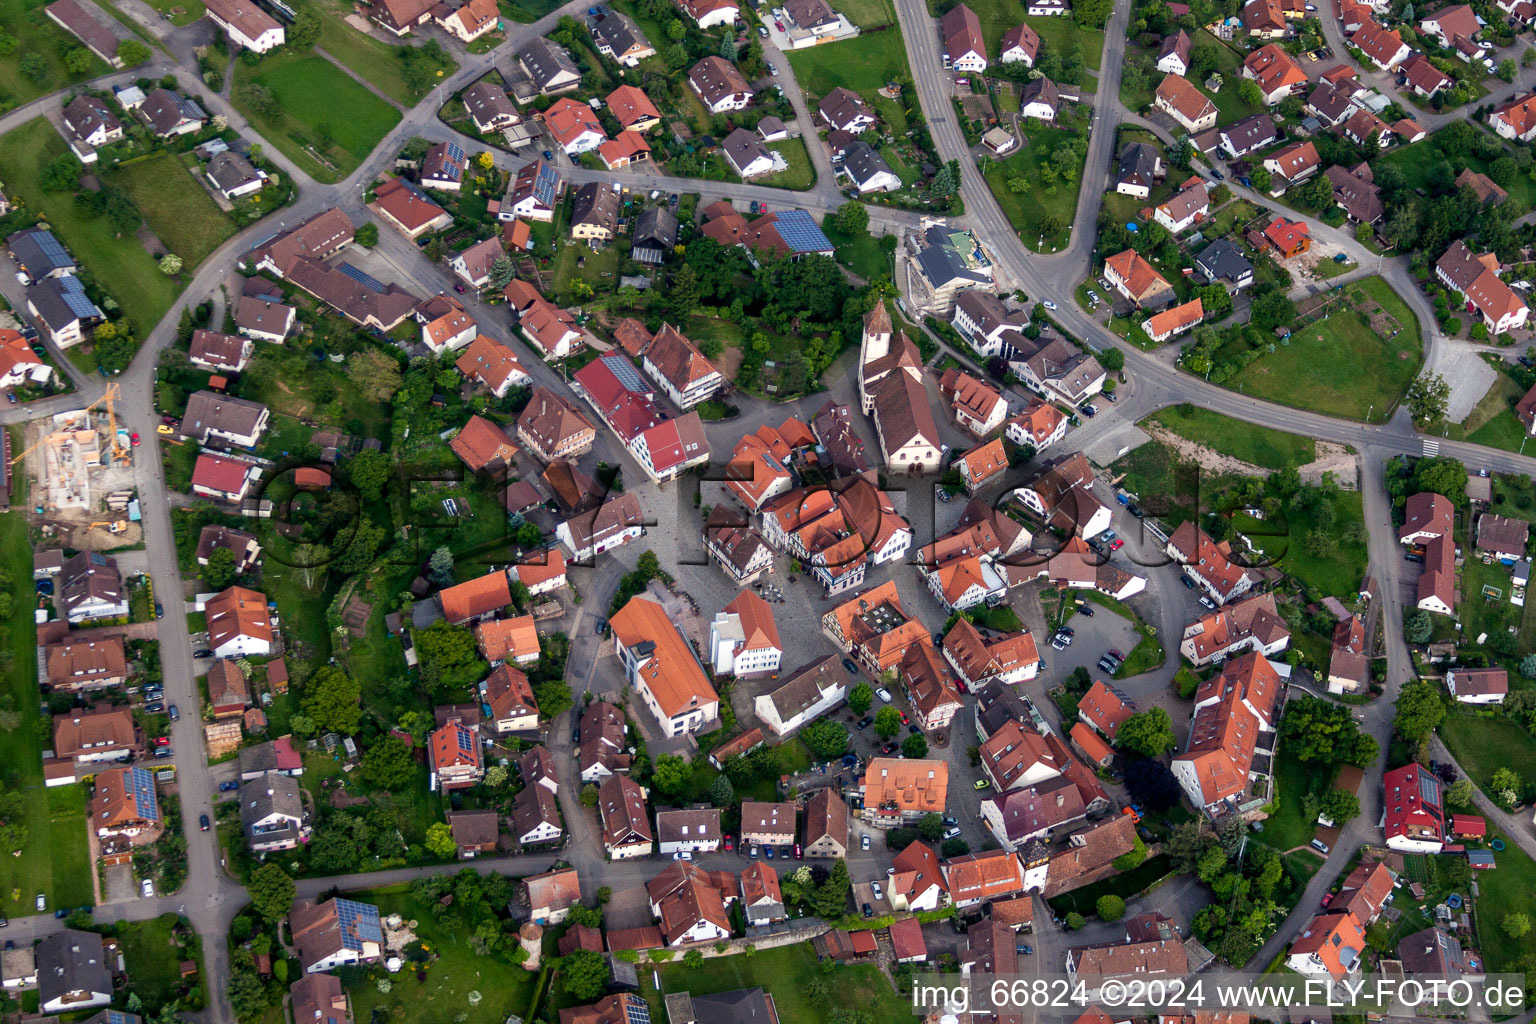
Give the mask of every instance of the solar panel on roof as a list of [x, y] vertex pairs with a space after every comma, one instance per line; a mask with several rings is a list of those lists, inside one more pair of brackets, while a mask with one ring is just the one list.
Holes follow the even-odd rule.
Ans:
[[377, 908], [370, 905], [344, 899], [338, 898], [334, 900], [336, 913], [344, 941], [354, 937], [360, 941], [382, 942], [383, 938]]
[[536, 175], [533, 190], [536, 197], [543, 203], [547, 205], [553, 205], [555, 194], [558, 184], [558, 177], [555, 171], [547, 164], [541, 164], [539, 170]]
[[456, 738], [458, 747], [461, 752], [472, 755], [475, 751], [475, 741], [473, 736], [467, 728], [460, 726], [456, 732]]
[[160, 819], [154, 775], [143, 768], [130, 768], [127, 781], [132, 790], [136, 806], [144, 817], [154, 821]]
[[632, 363], [623, 357], [610, 354], [603, 357], [603, 361], [605, 365], [627, 391], [639, 393], [649, 393], [650, 391]]
[[625, 1012], [627, 1024], [651, 1024], [651, 1018], [649, 1012], [648, 1004], [637, 1000], [626, 1000]]
[[345, 275], [377, 293], [382, 293], [386, 290], [384, 285], [373, 277], [350, 263], [344, 262], [338, 265], [338, 269]]
[[788, 210], [778, 214], [774, 222], [774, 226], [783, 240], [794, 252], [814, 252], [832, 249], [832, 245], [808, 212], [801, 210]]
[[461, 163], [465, 161], [465, 154], [462, 148], [456, 143], [449, 141], [446, 145], [446, 152], [449, 157], [455, 161]]
[[99, 315], [97, 307], [90, 301], [78, 279], [72, 276], [56, 279], [58, 292], [72, 314], [83, 319], [93, 318]]
[[55, 267], [72, 266], [73, 262], [62, 245], [50, 231], [44, 230], [39, 230], [31, 233], [31, 238], [41, 251], [45, 257], [49, 259]]

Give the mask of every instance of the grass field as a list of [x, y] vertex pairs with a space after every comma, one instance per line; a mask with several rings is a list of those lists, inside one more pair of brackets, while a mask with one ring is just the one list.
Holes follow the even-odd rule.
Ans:
[[44, 893], [49, 911], [60, 907], [94, 904], [86, 834], [87, 823], [83, 786], [73, 785], [49, 789], [43, 785], [41, 753], [44, 741], [38, 729], [36, 631], [32, 616], [31, 593], [23, 589], [31, 577], [32, 549], [25, 518], [19, 513], [0, 514], [0, 568], [18, 589], [8, 622], [9, 634], [0, 656], [4, 669], [0, 688], [20, 715], [20, 727], [4, 735], [7, 772], [5, 783], [26, 798], [20, 819], [30, 834], [20, 857], [0, 857], [0, 913], [12, 918], [35, 914], [34, 896]]
[[1527, 439], [1525, 428], [1514, 414], [1512, 405], [1523, 396], [1523, 391], [1503, 368], [1503, 361], [1494, 356], [1484, 355], [1497, 372], [1497, 377], [1485, 395], [1461, 423], [1448, 425], [1447, 436], [1505, 450], [1519, 452]]
[[[1505, 849], [1494, 854], [1496, 867], [1475, 872], [1480, 897], [1476, 903], [1479, 945], [1484, 956], [1483, 965], [1488, 972], [1517, 971], [1519, 962], [1536, 951], [1536, 932], [1530, 932], [1513, 939], [1501, 925], [1508, 914], [1536, 915], [1536, 864], [1514, 841], [1507, 841]], [[1497, 834], [1490, 829], [1490, 840]]]
[[[327, 9], [322, 7], [322, 28], [318, 43], [321, 48], [397, 102], [407, 106], [413, 105], [425, 95], [426, 90], [413, 90], [406, 82], [403, 71], [403, 63], [397, 53], [397, 46], [358, 31], [343, 20], [343, 15], [352, 11], [349, 4]], [[454, 67], [445, 69], [444, 78], [452, 74]]]
[[1180, 405], [1163, 409], [1148, 420], [1155, 422], [1184, 438], [1219, 453], [1268, 469], [1279, 469], [1289, 466], [1300, 466], [1312, 462], [1316, 456], [1316, 446], [1312, 439], [1245, 422], [1190, 405]]
[[867, 29], [881, 25], [892, 25], [896, 23], [894, 7], [890, 0], [847, 0], [837, 8], [851, 21], [862, 29]]
[[[688, 991], [697, 995], [760, 987], [773, 996], [780, 1020], [797, 1024], [828, 1024], [831, 1012], [839, 1006], [858, 1006], [878, 1021], [894, 1021], [910, 1014], [910, 1002], [898, 994], [878, 968], [872, 965], [835, 966], [830, 973], [824, 973], [809, 942], [758, 952], [753, 957], [737, 956], [710, 959], [694, 970], [675, 961], [659, 969], [662, 993]], [[652, 1007], [651, 1020], [665, 1020], [661, 996], [651, 984], [652, 970], [641, 968], [642, 991]], [[805, 995], [807, 981], [819, 976], [832, 996], [819, 1005]]]
[[[1437, 138], [1432, 135], [1418, 143], [1389, 150], [1380, 159], [1387, 164], [1394, 165], [1403, 173], [1410, 188], [1428, 188], [1432, 177], [1442, 165], [1449, 166], [1453, 175], [1466, 168], [1486, 175], [1492, 162], [1482, 160], [1472, 153], [1458, 156], [1453, 160], [1444, 153]], [[1508, 197], [1501, 205], [1500, 209], [1516, 216], [1536, 206], [1536, 183], [1527, 176], [1517, 175], [1507, 186]]]
[[201, 959], [200, 944], [194, 941], [186, 952], [176, 943], [173, 930], [179, 918], [174, 914], [165, 914], [152, 920], [137, 922], [123, 922], [117, 926], [117, 936], [121, 944], [129, 975], [133, 980], [133, 989], [151, 1010], [177, 997], [182, 983], [179, 968], [182, 959]]
[[828, 216], [822, 225], [823, 231], [835, 247], [835, 258], [867, 281], [883, 273], [889, 275], [893, 272], [893, 260], [880, 245], [880, 240], [869, 234], [867, 230], [855, 236], [850, 236], [837, 231], [832, 217]]
[[1006, 31], [1022, 23], [1028, 24], [1038, 33], [1045, 48], [1060, 53], [1064, 58], [1074, 47], [1080, 50], [1083, 61], [1087, 67], [1096, 70], [1100, 68], [1104, 39], [1103, 31], [1078, 26], [1070, 15], [1050, 17], [1025, 17], [1026, 4], [1020, 0], [998, 0], [998, 2], [974, 5], [989, 53], [999, 53], [1001, 38]]
[[[420, 905], [402, 887], [348, 895], [376, 905], [383, 916], [395, 913], [417, 921], [416, 934], [437, 956], [421, 983], [409, 971], [396, 975], [392, 993], [381, 993], [371, 981], [350, 990], [357, 1018], [369, 1021], [375, 1009], [407, 1013], [419, 1024], [501, 1024], [510, 1016], [526, 1016], [537, 974], [492, 958], [475, 956], [469, 944], [472, 931], [452, 918], [437, 918], [428, 906]], [[478, 1004], [470, 1004], [469, 992], [480, 993]]]
[[[1082, 167], [1078, 167], [1078, 176], [1072, 181], [1057, 179], [1050, 187], [1040, 184], [1040, 166], [1054, 155], [1057, 145], [1073, 133], [1033, 121], [1023, 122], [1025, 135], [1024, 144], [1017, 153], [1001, 161], [988, 161], [984, 175], [1002, 210], [1026, 246], [1038, 252], [1054, 252], [1067, 242], [1077, 204]], [[1012, 192], [1007, 183], [1016, 177], [1032, 183], [1027, 192]], [[1045, 231], [1047, 217], [1055, 217], [1054, 230]]]
[[1274, 761], [1274, 788], [1275, 798], [1270, 816], [1263, 821], [1264, 831], [1260, 837], [1265, 844], [1276, 850], [1285, 851], [1307, 844], [1315, 833], [1315, 822], [1304, 820], [1301, 811], [1302, 800], [1311, 789], [1315, 769], [1286, 754], [1283, 744]]
[[[278, 53], [266, 57], [252, 75], [251, 69], [238, 64], [233, 95], [234, 102], [264, 136], [319, 181], [335, 182], [353, 171], [400, 119], [399, 113], [322, 56]], [[285, 112], [279, 123], [254, 111], [242, 93], [242, 87], [252, 81], [270, 90]]]
[[[89, 67], [82, 75], [70, 75], [64, 64], [62, 54], [80, 46], [78, 40], [47, 18], [43, 11], [44, 4], [35, 0], [0, 0], [0, 30], [18, 43], [13, 52], [0, 59], [0, 95], [6, 98], [5, 109], [12, 109], [47, 93], [107, 72], [110, 68], [92, 54]], [[20, 55], [31, 52], [44, 60], [45, 74], [35, 81], [19, 72]], [[203, 6], [199, 3], [199, 15]]]
[[18, 197], [49, 220], [53, 229], [78, 260], [93, 273], [101, 286], [117, 300], [140, 338], [160, 320], [180, 290], [180, 285], [162, 273], [156, 262], [133, 237], [118, 237], [107, 219], [82, 219], [76, 212], [71, 193], [43, 191], [38, 179], [42, 168], [54, 158], [68, 152], [68, 147], [46, 118], [39, 117], [0, 137], [0, 178], [12, 198]]
[[754, 180], [756, 184], [802, 192], [814, 186], [817, 175], [803, 139], [795, 138], [769, 144], [769, 149], [784, 156], [788, 164], [786, 170]]
[[800, 85], [809, 94], [820, 97], [839, 85], [869, 97], [908, 66], [901, 31], [893, 29], [881, 32], [863, 34], [852, 39], [791, 51], [786, 55]]
[[1262, 522], [1242, 513], [1236, 514], [1233, 519], [1234, 528], [1245, 534], [1278, 568], [1294, 577], [1315, 594], [1349, 600], [1356, 596], [1365, 572], [1367, 557], [1365, 543], [1349, 544], [1342, 538], [1352, 523], [1363, 523], [1362, 497], [1359, 492], [1341, 491], [1333, 497], [1334, 523], [1328, 532], [1337, 543], [1333, 551], [1319, 554], [1309, 549], [1306, 539], [1315, 527], [1312, 520], [1280, 517]]
[[1502, 717], [1486, 718], [1452, 710], [1440, 728], [1440, 734], [1453, 756], [1472, 781], [1481, 788], [1485, 788], [1498, 768], [1508, 767], [1524, 779], [1536, 779], [1536, 739], [1515, 721]]
[[191, 24], [205, 16], [206, 10], [201, 0], [147, 0], [150, 6], [158, 12], [170, 15], [171, 24], [178, 26]]
[[1417, 318], [1383, 280], [1372, 276], [1347, 287], [1350, 294], [1363, 293], [1367, 300], [1374, 299], [1403, 326], [1397, 338], [1382, 338], [1361, 322], [1354, 310], [1342, 307], [1324, 319], [1297, 329], [1285, 345], [1277, 343], [1274, 353], [1262, 357], [1228, 380], [1226, 386], [1264, 399], [1347, 419], [1376, 421], [1387, 418], [1417, 374], [1423, 358]]
[[191, 180], [189, 170], [173, 154], [160, 154], [150, 158], [121, 166], [110, 175], [113, 182], [122, 186], [131, 196], [156, 234], [170, 251], [182, 257], [188, 274], [235, 232], [235, 226], [200, 184]]

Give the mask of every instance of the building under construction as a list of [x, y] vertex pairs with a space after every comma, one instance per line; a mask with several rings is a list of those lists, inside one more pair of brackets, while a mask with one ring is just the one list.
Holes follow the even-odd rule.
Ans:
[[101, 440], [88, 410], [77, 410], [54, 415], [53, 430], [41, 439], [44, 458], [43, 481], [46, 488], [46, 508], [51, 511], [92, 509], [90, 472], [102, 466]]

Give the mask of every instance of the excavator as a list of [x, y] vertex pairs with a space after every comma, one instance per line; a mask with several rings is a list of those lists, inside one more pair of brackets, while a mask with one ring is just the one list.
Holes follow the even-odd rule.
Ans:
[[122, 533], [126, 530], [128, 525], [126, 519], [113, 522], [93, 522], [86, 527], [87, 531], [101, 527], [107, 528], [109, 533], [114, 534], [118, 534]]

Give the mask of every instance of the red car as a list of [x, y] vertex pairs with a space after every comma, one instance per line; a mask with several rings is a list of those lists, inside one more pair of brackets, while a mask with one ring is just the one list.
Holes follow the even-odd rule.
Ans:
[[1112, 542], [1110, 546], [1112, 551], [1117, 551], [1123, 547], [1125, 542], [1121, 539], [1117, 539]]
[[775, 25], [778, 31], [782, 33], [787, 31], [782, 21], [775, 20]]
[[727, 852], [734, 850], [734, 841], [732, 835], [726, 835], [724, 838], [724, 848]]
[[904, 712], [900, 712], [901, 723], [905, 725], [909, 723], [908, 715]]
[[169, 746], [170, 742], [169, 737], [161, 736], [155, 738], [155, 745], [160, 747]]
[[1321, 901], [1321, 907], [1325, 909], [1331, 904], [1335, 894], [1331, 892], [1326, 894], [1325, 894]]
[[139, 446], [141, 442], [140, 435], [136, 432], [131, 434], [131, 442], [132, 446]]

